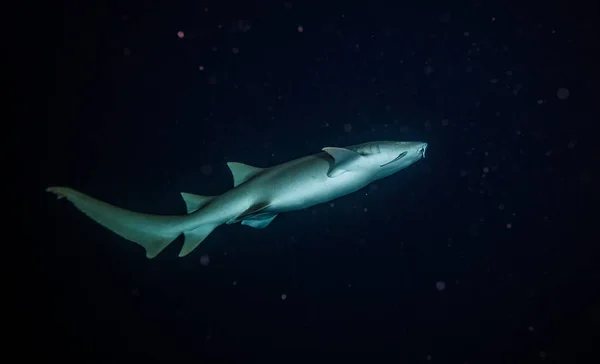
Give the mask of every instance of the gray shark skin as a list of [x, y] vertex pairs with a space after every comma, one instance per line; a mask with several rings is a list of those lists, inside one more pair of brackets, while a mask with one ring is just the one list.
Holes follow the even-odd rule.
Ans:
[[187, 214], [176, 216], [156, 215], [134, 212], [106, 203], [67, 187], [50, 187], [46, 190], [70, 201], [78, 209], [93, 220], [122, 237], [138, 244], [145, 249], [147, 258], [154, 258], [183, 232], [185, 239], [179, 257], [188, 256], [218, 225], [238, 223], [255, 228], [265, 228], [281, 213], [299, 210], [330, 201], [358, 190], [375, 181], [391, 175], [407, 167], [425, 157], [427, 143], [419, 142], [378, 141], [345, 147], [326, 147], [320, 152], [267, 168], [259, 168], [236, 162], [228, 162], [234, 181], [234, 187], [219, 196], [203, 196], [187, 193], [181, 193], [187, 208]]

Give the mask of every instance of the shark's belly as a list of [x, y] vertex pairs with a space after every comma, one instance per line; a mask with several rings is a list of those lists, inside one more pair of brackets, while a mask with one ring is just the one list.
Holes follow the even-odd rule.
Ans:
[[367, 185], [368, 182], [363, 174], [354, 172], [347, 172], [334, 178], [327, 177], [330, 164], [325, 160], [316, 159], [302, 163], [286, 170], [274, 171], [270, 174], [265, 175], [262, 182], [266, 186], [267, 198], [270, 203], [268, 210], [276, 213], [304, 209], [312, 206], [330, 201], [353, 192]]

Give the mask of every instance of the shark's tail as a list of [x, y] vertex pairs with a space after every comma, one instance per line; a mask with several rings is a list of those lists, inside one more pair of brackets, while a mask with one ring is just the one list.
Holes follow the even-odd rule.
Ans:
[[[77, 208], [99, 224], [128, 240], [132, 241], [142, 246], [146, 251], [147, 258], [154, 258], [183, 232], [186, 236], [184, 244], [179, 256], [186, 256], [219, 225], [211, 225], [189, 226], [190, 215], [172, 216], [164, 216], [147, 214], [130, 211], [101, 201], [92, 197], [67, 187], [48, 187], [47, 191], [56, 194], [59, 198], [65, 198], [74, 204]], [[188, 213], [195, 211], [213, 198], [181, 193], [188, 207]]]

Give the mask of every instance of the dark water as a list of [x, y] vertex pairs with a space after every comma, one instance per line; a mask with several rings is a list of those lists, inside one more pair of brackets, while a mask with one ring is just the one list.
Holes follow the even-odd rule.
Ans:
[[[595, 124], [597, 120], [597, 24], [590, 10], [573, 2], [408, 2], [262, 2], [68, 2], [54, 6], [52, 16], [39, 13], [38, 50], [48, 60], [40, 65], [32, 55], [25, 66], [48, 77], [39, 88], [22, 77], [18, 86], [44, 98], [39, 107], [29, 106], [43, 124], [37, 134], [21, 123], [30, 143], [44, 150], [34, 153], [32, 190], [42, 213], [28, 217], [39, 234], [41, 268], [31, 312], [45, 357], [109, 363], [134, 359], [168, 363], [205, 360], [218, 352], [273, 351], [387, 352], [406, 363], [585, 363], [586, 356], [594, 357], [593, 334], [599, 329], [597, 235], [591, 228], [592, 194], [598, 181]], [[264, 231], [237, 225], [218, 228], [192, 255], [180, 260], [181, 237], [154, 260], [147, 260], [141, 248], [103, 229], [66, 203], [42, 192], [47, 185], [65, 185], [132, 210], [164, 214], [184, 213], [180, 191], [209, 195], [223, 192], [232, 186], [227, 160], [265, 167], [319, 151], [322, 147], [350, 145], [373, 140], [428, 141], [428, 158], [355, 194], [307, 210], [281, 215]]]

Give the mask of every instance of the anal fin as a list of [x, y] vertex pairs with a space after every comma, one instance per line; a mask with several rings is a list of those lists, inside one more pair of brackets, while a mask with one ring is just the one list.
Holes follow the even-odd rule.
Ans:
[[218, 225], [210, 224], [205, 224], [207, 225], [202, 225], [195, 229], [184, 232], [185, 240], [182, 248], [179, 254], [179, 258], [187, 255], [193, 251]]

